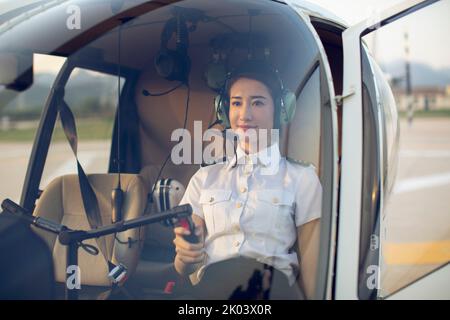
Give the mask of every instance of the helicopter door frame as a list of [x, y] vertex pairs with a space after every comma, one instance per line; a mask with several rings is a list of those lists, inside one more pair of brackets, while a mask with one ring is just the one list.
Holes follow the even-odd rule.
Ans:
[[[315, 299], [332, 299], [333, 295], [333, 283], [335, 256], [335, 247], [337, 223], [337, 206], [338, 172], [339, 161], [338, 152], [338, 135], [337, 106], [335, 98], [334, 85], [331, 70], [326, 53], [321, 40], [308, 15], [305, 13], [303, 8], [291, 0], [285, 0], [286, 4], [297, 13], [300, 18], [305, 24], [313, 36], [319, 52], [320, 73], [321, 83], [321, 98], [324, 104], [330, 108], [330, 112], [322, 115], [322, 132], [324, 139], [326, 145], [332, 144], [332, 159], [326, 159], [321, 166], [324, 178], [323, 185], [331, 185], [332, 192], [326, 196], [324, 195], [322, 212], [328, 212], [327, 219], [321, 219], [320, 242], [320, 248], [327, 248], [330, 250], [321, 250], [318, 263], [319, 269], [316, 280], [316, 288]], [[328, 94], [329, 99], [325, 99]], [[325, 146], [321, 146], [322, 151]], [[323, 125], [331, 123], [332, 125]], [[324, 86], [325, 82], [328, 87]], [[321, 276], [326, 273], [325, 277]]]
[[[360, 230], [362, 208], [363, 156], [363, 115], [362, 100], [363, 96], [362, 89], [363, 78], [362, 69], [362, 52], [363, 48], [362, 37], [386, 25], [434, 3], [439, 0], [407, 0], [378, 14], [377, 20], [371, 17], [345, 30], [342, 35], [344, 55], [343, 104], [342, 151], [341, 168], [341, 183], [339, 217], [339, 222], [337, 250], [335, 299], [358, 299], [358, 289]], [[435, 283], [443, 276], [448, 278], [450, 273], [450, 265], [447, 264], [437, 272], [424, 277], [411, 285], [406, 287], [398, 292], [399, 297], [406, 298], [425, 298], [426, 291], [417, 288], [419, 282], [426, 286]], [[383, 210], [383, 201], [380, 202], [378, 219], [381, 219]], [[380, 183], [380, 195], [384, 194], [384, 184]], [[378, 150], [378, 156], [382, 157], [383, 150]], [[380, 275], [378, 271], [377, 282], [379, 284]], [[381, 161], [380, 171], [385, 164]], [[398, 294], [394, 294], [388, 297], [395, 298]], [[378, 148], [383, 149], [380, 143]], [[381, 127], [382, 123], [376, 124]]]

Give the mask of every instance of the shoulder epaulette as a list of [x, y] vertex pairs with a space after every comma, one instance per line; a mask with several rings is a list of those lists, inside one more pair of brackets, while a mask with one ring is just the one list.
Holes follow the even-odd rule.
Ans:
[[201, 167], [204, 167], [216, 164], [224, 163], [226, 162], [228, 158], [225, 156], [222, 158], [220, 158], [215, 160], [211, 163], [207, 163], [203, 162], [201, 165]]
[[285, 158], [290, 162], [301, 165], [301, 166], [306, 167], [312, 166], [314, 169], [315, 167], [312, 163], [307, 161], [294, 159], [287, 157]]

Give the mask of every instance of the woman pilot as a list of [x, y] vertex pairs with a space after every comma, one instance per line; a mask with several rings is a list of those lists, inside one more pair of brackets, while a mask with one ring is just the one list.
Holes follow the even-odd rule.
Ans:
[[[235, 297], [251, 297], [236, 294], [253, 290], [250, 286], [259, 277], [259, 285], [264, 293], [263, 297], [274, 299], [296, 299], [313, 297], [319, 243], [319, 230], [321, 211], [322, 187], [313, 167], [294, 163], [281, 156], [277, 141], [270, 140], [271, 134], [264, 134], [272, 129], [279, 129], [286, 106], [286, 91], [276, 71], [264, 63], [247, 61], [231, 74], [226, 81], [223, 100], [218, 108], [223, 108], [232, 131], [240, 137], [235, 155], [224, 162], [200, 168], [192, 177], [180, 204], [189, 203], [193, 209], [193, 218], [200, 241], [195, 244], [189, 243], [182, 237], [190, 232], [182, 227], [174, 228], [176, 253], [174, 264], [176, 271], [183, 276], [190, 276], [198, 298], [223, 299]], [[255, 144], [244, 138], [249, 131], [255, 131], [257, 139], [268, 137], [267, 148], [260, 147], [261, 141]]]

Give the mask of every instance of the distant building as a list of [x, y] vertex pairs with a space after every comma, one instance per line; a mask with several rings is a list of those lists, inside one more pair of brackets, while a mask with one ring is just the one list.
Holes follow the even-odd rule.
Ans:
[[[445, 87], [414, 87], [412, 90], [412, 100], [413, 110], [417, 111], [420, 110], [441, 110], [446, 109], [450, 110], [450, 84]], [[397, 105], [399, 111], [407, 111], [408, 99], [406, 92], [404, 88], [397, 87], [393, 87], [393, 92]]]

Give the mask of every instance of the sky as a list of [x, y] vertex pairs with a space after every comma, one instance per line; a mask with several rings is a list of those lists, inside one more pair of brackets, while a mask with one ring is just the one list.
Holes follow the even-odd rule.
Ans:
[[[450, 41], [448, 41], [450, 29], [450, 0], [442, 0], [411, 15], [386, 26], [375, 32], [376, 36], [370, 35], [365, 37], [366, 42], [374, 54], [377, 61], [381, 63], [387, 63], [397, 60], [405, 60], [405, 46], [404, 33], [408, 31], [410, 52], [409, 57], [411, 61], [427, 64], [435, 69], [450, 68]], [[325, 8], [346, 21], [351, 25], [355, 24], [388, 8], [402, 2], [402, 0], [307, 0]], [[63, 62], [60, 58], [50, 59], [43, 57], [38, 57], [40, 63], [36, 64], [37, 72], [48, 71], [54, 72], [59, 69]], [[13, 0], [0, 0], [0, 8], [6, 8], [8, 3], [13, 4]], [[30, 1], [24, 0], [25, 3]]]
[[[400, 59], [405, 60], [405, 48], [404, 33], [408, 32], [409, 36], [410, 58], [411, 61], [424, 63], [429, 65], [436, 69], [445, 68], [450, 68], [450, 41], [448, 41], [450, 29], [450, 0], [442, 0], [408, 16], [398, 20], [376, 31], [376, 60], [385, 63]], [[401, 0], [308, 0], [308, 1], [326, 8], [352, 25], [361, 21], [386, 9], [404, 1]], [[365, 39], [370, 49], [373, 50], [374, 41], [373, 36], [367, 36]]]

